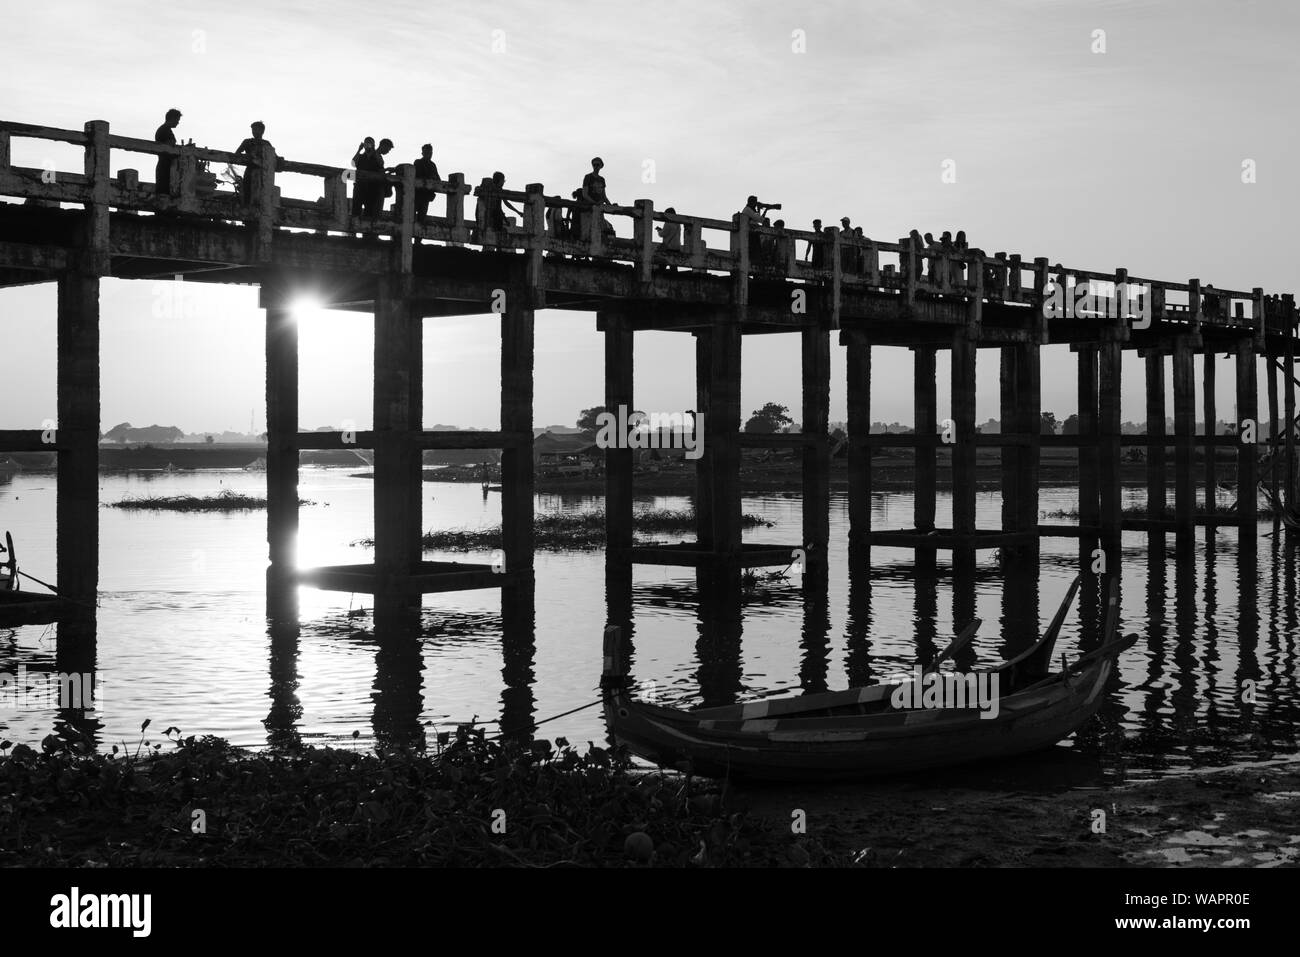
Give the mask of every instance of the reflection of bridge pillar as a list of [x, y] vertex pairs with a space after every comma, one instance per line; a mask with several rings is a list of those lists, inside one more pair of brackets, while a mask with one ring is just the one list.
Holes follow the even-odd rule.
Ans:
[[802, 432], [813, 440], [802, 448], [802, 543], [806, 550], [805, 585], [816, 589], [815, 583], [824, 580], [828, 563], [830, 480], [829, 415], [830, 383], [830, 335], [828, 330], [817, 327], [806, 327], [801, 332], [802, 362]]
[[267, 570], [268, 615], [282, 617], [271, 606], [282, 602], [283, 596], [291, 591], [295, 565], [294, 552], [299, 520], [298, 491], [299, 454], [297, 445], [299, 389], [299, 364], [298, 331], [284, 290], [263, 285], [260, 302], [265, 311], [267, 454], [267, 537], [270, 563]]
[[294, 749], [302, 743], [297, 725], [302, 715], [302, 708], [298, 693], [299, 680], [298, 669], [300, 627], [296, 618], [280, 618], [268, 620], [270, 690], [268, 694], [272, 705], [264, 723], [267, 733], [267, 745], [274, 749]]
[[[104, 686], [104, 680], [97, 670], [96, 619], [93, 606], [89, 608], [75, 608], [56, 624], [56, 644], [54, 673], [83, 675], [81, 687], [83, 695], [88, 688], [83, 676], [91, 676], [91, 700], [81, 699], [82, 707], [59, 708], [53, 731], [77, 736], [93, 750], [97, 747], [99, 733], [104, 726], [105, 713], [102, 701], [116, 692], [116, 688], [108, 689]], [[93, 719], [86, 712], [93, 705], [95, 713]]]
[[422, 319], [414, 309], [400, 278], [380, 278], [375, 303], [374, 358], [374, 507], [376, 587], [392, 595], [403, 590], [404, 582], [421, 561], [421, 452], [416, 437], [421, 429], [423, 394]]
[[[915, 589], [916, 657], [923, 664], [928, 664], [938, 652], [935, 639], [937, 635], [937, 581], [932, 563], [928, 568], [922, 567], [918, 551], [918, 565], [914, 580]], [[933, 550], [928, 550], [930, 554], [933, 564]]]
[[391, 594], [376, 597], [374, 612], [375, 636], [377, 646], [372, 697], [374, 704], [372, 723], [376, 748], [382, 750], [421, 749], [426, 742], [421, 718], [423, 705], [423, 645], [418, 639], [420, 633], [419, 608], [410, 606], [407, 595]]
[[856, 338], [846, 338], [847, 394], [847, 429], [848, 493], [850, 550], [869, 561], [869, 547], [867, 543], [871, 528], [871, 448], [869, 441], [871, 418], [871, 346], [869, 342]]
[[873, 671], [871, 664], [871, 642], [872, 606], [871, 573], [869, 564], [849, 562], [848, 607], [845, 665], [849, 687], [865, 686], [870, 683]]
[[510, 601], [503, 594], [502, 611], [503, 641], [503, 689], [501, 695], [502, 706], [500, 728], [504, 736], [526, 741], [531, 740], [534, 732], [535, 698], [533, 690], [535, 651], [535, 589], [524, 586], [517, 586], [510, 590]]
[[98, 442], [100, 422], [99, 279], [88, 271], [74, 270], [59, 276], [57, 313], [58, 421], [57, 490], [56, 494], [57, 582], [60, 594], [74, 603], [67, 608], [66, 615], [93, 616], [98, 582], [99, 529], [98, 524]]
[[743, 608], [739, 569], [723, 567], [712, 573], [701, 569], [697, 574], [699, 600], [698, 623], [699, 636], [696, 647], [698, 665], [697, 678], [704, 706], [714, 706], [734, 703], [742, 688], [743, 668], [741, 658], [743, 623]]
[[[606, 491], [605, 513], [606, 535], [606, 557], [608, 562], [621, 564], [630, 563], [633, 540], [633, 449], [614, 446], [605, 449]], [[599, 318], [604, 331], [605, 359], [605, 408], [617, 418], [621, 407], [629, 416], [634, 410], [634, 333], [627, 317], [617, 312], [603, 312]]]
[[801, 643], [800, 683], [803, 693], [808, 694], [826, 691], [828, 687], [829, 641], [830, 620], [829, 615], [828, 581], [825, 575], [804, 576]]

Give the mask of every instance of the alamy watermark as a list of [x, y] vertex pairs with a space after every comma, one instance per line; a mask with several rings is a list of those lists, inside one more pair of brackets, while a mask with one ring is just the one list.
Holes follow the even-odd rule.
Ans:
[[1043, 314], [1050, 319], [1097, 318], [1133, 320], [1134, 328], [1143, 329], [1150, 327], [1152, 312], [1150, 291], [1140, 284], [1114, 283], [1114, 295], [1094, 294], [1091, 281], [1081, 281], [1069, 288], [1057, 280], [1043, 297]]
[[918, 665], [911, 675], [904, 673], [889, 680], [899, 682], [890, 696], [890, 704], [896, 709], [957, 709], [978, 708], [981, 719], [995, 719], [999, 713], [999, 675], [995, 672], [984, 671], [967, 673], [927, 671]]
[[0, 712], [7, 710], [91, 710], [102, 711], [104, 704], [105, 682], [103, 677], [91, 672], [30, 672], [21, 664], [15, 674], [0, 672]]
[[617, 412], [603, 411], [596, 416], [597, 433], [595, 443], [600, 449], [683, 449], [687, 459], [696, 460], [703, 456], [704, 426], [704, 413], [697, 412], [649, 413], [628, 410], [627, 406], [619, 405]]

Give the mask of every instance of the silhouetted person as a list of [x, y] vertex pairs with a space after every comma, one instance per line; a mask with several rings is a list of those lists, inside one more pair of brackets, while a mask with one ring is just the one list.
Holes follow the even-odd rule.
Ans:
[[523, 217], [523, 212], [503, 197], [502, 192], [505, 182], [505, 174], [497, 170], [490, 179], [484, 179], [479, 189], [479, 202], [482, 213], [482, 221], [485, 225], [486, 229], [498, 234], [505, 229], [506, 225], [503, 205], [509, 207], [517, 216]]
[[[591, 161], [592, 170], [584, 176], [579, 197], [581, 205], [579, 212], [580, 222], [579, 226], [580, 234], [583, 239], [589, 239], [587, 222], [594, 221], [594, 210], [596, 206], [614, 205], [608, 197], [606, 190], [606, 181], [601, 172], [605, 163], [600, 157], [594, 157]], [[615, 231], [611, 223], [602, 220], [602, 234], [607, 236]]]
[[[416, 180], [432, 180], [441, 181], [436, 164], [432, 161], [432, 144], [424, 144], [422, 148], [421, 157], [413, 162]], [[423, 223], [427, 216], [430, 204], [437, 194], [434, 190], [417, 188], [414, 194], [414, 213], [416, 222]]]
[[[681, 241], [681, 224], [666, 220], [662, 226], [658, 227], [656, 231], [660, 237], [660, 250], [664, 252], [680, 252], [682, 248]], [[675, 216], [677, 211], [672, 207], [668, 207], [663, 210], [665, 216]], [[676, 272], [676, 265], [666, 267], [672, 271]]]
[[384, 199], [391, 191], [384, 178], [385, 169], [384, 156], [393, 149], [392, 141], [385, 138], [375, 147], [373, 138], [367, 137], [358, 148], [351, 162], [357, 171], [352, 208], [353, 214], [375, 219], [381, 214]]
[[863, 232], [863, 228], [854, 226], [853, 237], [856, 247], [855, 272], [860, 275], [864, 275], [867, 271], [867, 250], [866, 245], [868, 241]]
[[813, 231], [817, 237], [808, 242], [804, 257], [804, 261], [810, 261], [813, 268], [821, 268], [824, 264], [824, 253], [822, 247], [823, 238], [822, 237], [823, 227], [821, 219], [813, 219]]
[[956, 234], [954, 242], [956, 250], [964, 252], [969, 249], [966, 236], [964, 230], [959, 230]]
[[[171, 188], [171, 172], [176, 158], [171, 155], [160, 155], [157, 159], [155, 182], [155, 189], [158, 194], [170, 194]], [[154, 142], [174, 146], [178, 143], [173, 131], [179, 124], [182, 114], [178, 109], [172, 108], [165, 115], [165, 122], [155, 131]]]
[[[235, 150], [235, 155], [247, 156], [255, 165], [261, 153], [262, 145], [271, 145], [264, 139], [265, 125], [262, 121], [255, 121], [250, 126], [252, 135], [244, 139]], [[246, 166], [240, 183], [239, 194], [242, 201], [246, 203], [250, 200], [250, 180], [249, 171], [252, 166]]]
[[749, 195], [746, 205], [740, 214], [744, 221], [742, 225], [747, 230], [749, 249], [749, 256], [751, 265], [755, 265], [763, 261], [762, 237], [754, 227], [770, 225], [766, 215], [770, 210], [782, 208], [780, 204], [761, 203], [755, 195]]

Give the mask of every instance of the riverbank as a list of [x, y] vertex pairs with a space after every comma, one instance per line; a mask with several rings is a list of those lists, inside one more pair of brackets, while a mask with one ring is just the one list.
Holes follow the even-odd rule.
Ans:
[[943, 782], [940, 776], [818, 788], [725, 789], [712, 782], [634, 770], [617, 751], [594, 747], [580, 752], [565, 741], [502, 744], [475, 730], [430, 734], [433, 756], [403, 752], [378, 755], [342, 748], [317, 748], [281, 755], [240, 751], [217, 739], [147, 735], [147, 722], [139, 740], [120, 749], [131, 757], [85, 753], [75, 736], [46, 739], [44, 753], [0, 741], [0, 866], [678, 866], [914, 866], [1289, 866], [1298, 862], [1294, 822], [1300, 799], [1300, 764], [1293, 760], [1184, 773], [1155, 782], [1103, 789], [991, 790]]

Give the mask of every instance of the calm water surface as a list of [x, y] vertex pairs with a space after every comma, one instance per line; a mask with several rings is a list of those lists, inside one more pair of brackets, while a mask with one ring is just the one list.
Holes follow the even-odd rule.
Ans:
[[[296, 742], [368, 747], [378, 739], [418, 737], [472, 718], [523, 726], [596, 699], [607, 605], [603, 551], [541, 552], [536, 559], [535, 627], [504, 621], [498, 589], [426, 596], [420, 640], [383, 648], [373, 635], [369, 597], [301, 590], [299, 629], [268, 629], [265, 594], [265, 513], [142, 512], [103, 508], [96, 666], [107, 687], [97, 738], [102, 746], [138, 740], [143, 720], [256, 748]], [[760, 583], [740, 609], [701, 600], [691, 570], [637, 565], [631, 592], [636, 680], [653, 683], [659, 700], [687, 706], [759, 697], [784, 688], [810, 691], [845, 688], [905, 667], [977, 615], [984, 622], [973, 651], [976, 664], [994, 661], [1022, 646], [1050, 620], [1079, 566], [1078, 542], [1045, 538], [1037, 570], [1003, 574], [991, 552], [981, 552], [975, 580], [955, 583], [940, 552], [937, 577], [917, 576], [910, 551], [877, 548], [870, 567], [848, 572], [846, 498], [832, 498], [829, 584], [807, 596], [794, 583]], [[1235, 528], [1198, 537], [1193, 553], [1153, 556], [1145, 533], [1125, 533], [1122, 629], [1139, 633], [1099, 718], [1049, 758], [1018, 762], [999, 772], [1018, 786], [1033, 784], [1048, 767], [1062, 766], [1075, 782], [1149, 778], [1196, 766], [1294, 753], [1300, 696], [1296, 684], [1296, 550], [1263, 523], [1253, 548], [1240, 548]], [[370, 552], [351, 543], [371, 533], [372, 483], [343, 469], [303, 469], [304, 498], [298, 560], [305, 565], [369, 561]], [[25, 572], [54, 579], [54, 477], [22, 473], [0, 481], [0, 528], [14, 531]], [[209, 472], [101, 476], [101, 505], [133, 495], [214, 494], [224, 489], [264, 494], [263, 473]], [[425, 527], [482, 527], [499, 523], [500, 496], [483, 497], [476, 484], [424, 484]], [[56, 669], [56, 627], [0, 628], [0, 674]], [[796, 545], [801, 521], [799, 499], [776, 495], [747, 499], [743, 507], [775, 524], [746, 533], [747, 540]], [[0, 737], [35, 745], [57, 725], [57, 711], [0, 706]], [[599, 707], [542, 725], [537, 734], [600, 742], [606, 735]], [[910, 495], [882, 494], [873, 503], [875, 527], [906, 527], [911, 521]], [[1057, 648], [1071, 655], [1095, 636], [1095, 606], [1081, 614], [1075, 606]], [[600, 508], [600, 499], [538, 495], [538, 512]], [[1001, 504], [997, 493], [979, 494], [979, 524], [996, 528]], [[1074, 491], [1047, 489], [1041, 495], [1042, 510], [1074, 507]], [[689, 508], [688, 498], [658, 496], [637, 504]], [[428, 557], [488, 561], [488, 554], [438, 553]], [[939, 525], [951, 504], [941, 495]]]

